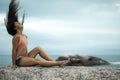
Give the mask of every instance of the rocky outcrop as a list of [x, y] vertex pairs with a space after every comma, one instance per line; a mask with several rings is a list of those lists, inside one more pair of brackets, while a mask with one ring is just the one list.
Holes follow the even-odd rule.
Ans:
[[116, 68], [106, 67], [108, 68], [102, 67], [91, 67], [75, 66], [68, 66], [60, 67], [54, 66], [56, 67], [23, 67], [15, 69], [16, 70], [11, 69], [11, 67], [0, 67], [0, 80], [120, 80], [120, 68]]
[[75, 55], [73, 56], [67, 56], [69, 57], [61, 56], [57, 58], [59, 59], [55, 59], [58, 61], [70, 59], [69, 63], [65, 65], [68, 66], [88, 66], [101, 65], [105, 65], [110, 63], [102, 59], [97, 57], [84, 55], [85, 56], [81, 55]]

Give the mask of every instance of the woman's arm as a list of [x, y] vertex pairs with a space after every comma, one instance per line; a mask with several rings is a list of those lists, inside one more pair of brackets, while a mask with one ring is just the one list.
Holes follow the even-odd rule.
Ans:
[[12, 50], [12, 67], [15, 68], [16, 68], [16, 62], [17, 54], [17, 50], [18, 42], [20, 37], [19, 36], [15, 36], [12, 41], [12, 47], [13, 45]]

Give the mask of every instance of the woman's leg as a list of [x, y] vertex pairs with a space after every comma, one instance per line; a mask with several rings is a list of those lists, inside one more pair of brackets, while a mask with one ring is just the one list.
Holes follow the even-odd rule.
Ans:
[[20, 62], [20, 66], [34, 66], [39, 64], [37, 60], [33, 58], [29, 57], [22, 57]]
[[61, 66], [67, 63], [67, 61], [44, 61], [37, 59], [29, 57], [22, 57], [20, 64], [22, 66], [33, 66], [38, 65], [46, 67], [57, 66]]
[[35, 48], [28, 53], [28, 57], [30, 57], [35, 58], [38, 53], [42, 58], [43, 58], [48, 61], [53, 61], [53, 59], [44, 52], [43, 49], [39, 48], [41, 47], [37, 47]]

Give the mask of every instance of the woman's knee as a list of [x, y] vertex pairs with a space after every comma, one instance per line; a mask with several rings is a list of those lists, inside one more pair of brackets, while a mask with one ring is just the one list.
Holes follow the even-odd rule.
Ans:
[[34, 48], [36, 51], [41, 51], [42, 49], [42, 48], [38, 46]]

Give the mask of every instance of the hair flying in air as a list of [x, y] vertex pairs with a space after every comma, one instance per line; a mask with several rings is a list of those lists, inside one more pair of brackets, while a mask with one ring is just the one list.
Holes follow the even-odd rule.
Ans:
[[[5, 25], [8, 33], [13, 36], [15, 35], [17, 31], [16, 31], [14, 23], [17, 22], [19, 22], [18, 17], [18, 10], [20, 9], [19, 6], [19, 2], [18, 2], [15, 0], [11, 0], [10, 4], [9, 5], [9, 9], [5, 20], [3, 21], [5, 21]], [[25, 14], [24, 12], [21, 24], [23, 25], [24, 21]]]

